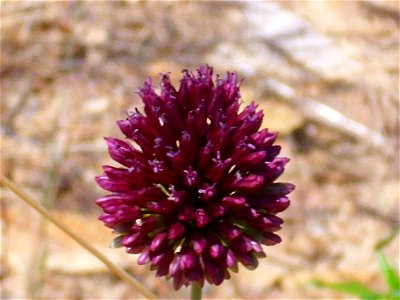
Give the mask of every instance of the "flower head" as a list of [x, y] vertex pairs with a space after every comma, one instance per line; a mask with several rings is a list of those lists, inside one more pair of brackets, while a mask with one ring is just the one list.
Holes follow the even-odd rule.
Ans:
[[278, 157], [280, 146], [274, 144], [277, 134], [266, 129], [260, 130], [263, 114], [253, 102], [240, 111], [240, 100], [239, 86], [235, 73], [229, 73], [223, 78], [218, 77], [213, 81], [213, 68], [203, 66], [195, 74], [185, 70], [178, 91], [171, 83], [168, 75], [162, 75], [160, 95], [155, 92], [149, 78], [138, 92], [144, 103], [144, 112], [134, 111], [124, 120], [118, 121], [118, 125], [126, 137], [134, 143], [112, 138], [106, 138], [111, 157], [124, 167], [103, 166], [104, 174], [96, 178], [99, 186], [113, 193], [95, 201], [105, 211], [99, 218], [118, 235], [113, 244], [126, 247], [128, 253], [139, 254], [138, 263], [151, 265], [157, 276], [170, 276], [176, 289], [195, 281], [202, 286], [205, 280], [217, 286], [230, 277], [229, 270], [236, 271], [239, 263], [250, 269], [257, 267], [258, 259], [266, 256], [261, 245], [274, 245], [282, 240], [275, 233], [284, 221], [275, 215], [289, 207], [288, 195], [294, 188], [292, 184], [275, 182], [284, 170], [288, 158]]

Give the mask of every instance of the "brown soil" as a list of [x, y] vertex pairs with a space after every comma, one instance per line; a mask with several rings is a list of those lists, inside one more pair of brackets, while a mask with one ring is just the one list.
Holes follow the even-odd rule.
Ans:
[[[242, 87], [244, 101], [256, 100], [266, 112], [265, 126], [281, 132], [279, 141], [291, 161], [282, 180], [295, 183], [297, 187], [292, 196], [292, 205], [283, 215], [285, 222], [281, 244], [266, 249], [267, 257], [254, 272], [243, 269], [220, 287], [206, 286], [203, 296], [212, 299], [345, 299], [345, 295], [309, 286], [310, 281], [316, 278], [331, 281], [356, 280], [379, 290], [386, 289], [374, 256], [374, 244], [389, 235], [399, 222], [399, 162], [398, 158], [399, 114], [399, 7], [396, 1], [239, 2], [79, 1], [3, 1], [1, 7], [1, 171], [36, 199], [52, 210], [57, 217], [163, 298], [188, 298], [189, 290], [174, 291], [170, 283], [153, 275], [146, 266], [137, 266], [135, 257], [121, 250], [108, 249], [112, 234], [96, 219], [100, 211], [92, 201], [104, 193], [95, 184], [93, 177], [101, 173], [101, 165], [112, 162], [106, 152], [103, 136], [121, 136], [114, 123], [141, 102], [135, 92], [147, 76], [158, 77], [158, 73], [169, 72], [176, 83], [181, 70], [209, 62], [219, 74], [236, 69], [245, 80]], [[1, 270], [2, 299], [124, 299], [141, 298], [140, 294], [123, 283], [93, 257], [53, 226], [48, 224], [7, 189], [1, 188], [2, 217]], [[271, 78], [293, 89], [295, 95], [286, 98], [277, 96], [276, 86], [265, 85]], [[390, 261], [399, 265], [398, 239], [384, 250]], [[343, 121], [335, 124], [331, 111], [319, 113], [317, 104], [324, 104], [343, 115]], [[353, 122], [363, 125], [366, 135], [353, 130]]]

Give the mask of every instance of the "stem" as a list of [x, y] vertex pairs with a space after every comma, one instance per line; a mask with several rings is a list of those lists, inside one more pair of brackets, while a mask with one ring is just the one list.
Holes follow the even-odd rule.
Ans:
[[53, 216], [40, 204], [29, 196], [5, 176], [1, 175], [0, 179], [0, 183], [9, 189], [17, 195], [21, 199], [33, 208], [38, 212], [45, 218], [52, 223], [71, 238], [88, 251], [96, 257], [103, 263], [117, 276], [131, 286], [137, 290], [144, 296], [148, 299], [157, 299], [157, 296], [124, 270], [115, 264], [82, 237], [72, 231], [66, 226], [61, 222]]
[[[61, 132], [50, 141], [51, 146], [49, 155], [51, 159], [48, 170], [47, 179], [48, 184], [44, 191], [41, 203], [45, 209], [50, 210], [53, 206], [59, 187], [60, 181], [59, 172], [60, 174], [61, 163], [66, 155], [69, 138], [69, 134], [65, 134]], [[40, 238], [37, 246], [37, 250], [33, 252], [35, 259], [31, 267], [36, 275], [28, 277], [30, 298], [35, 299], [41, 298], [42, 288], [47, 264], [48, 252], [48, 227], [49, 221], [45, 218], [41, 218], [39, 226], [38, 234]], [[58, 126], [56, 123], [54, 127]]]
[[196, 282], [192, 282], [191, 289], [191, 300], [201, 300], [202, 296], [202, 287]]

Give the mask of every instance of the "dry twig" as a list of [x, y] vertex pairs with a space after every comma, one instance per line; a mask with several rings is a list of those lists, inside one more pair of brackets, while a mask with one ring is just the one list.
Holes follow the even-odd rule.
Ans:
[[118, 266], [117, 266], [93, 246], [82, 237], [77, 234], [70, 229], [57, 219], [41, 205], [36, 201], [29, 196], [20, 188], [16, 185], [9, 179], [2, 175], [1, 177], [0, 183], [9, 189], [13, 192], [22, 200], [37, 211], [45, 218], [57, 227], [84, 248], [96, 257], [103, 263], [116, 275], [121, 279], [141, 293], [144, 296], [148, 299], [157, 299], [157, 296], [136, 279], [129, 274], [124, 270]]
[[331, 107], [312, 99], [301, 98], [297, 96], [295, 92], [291, 87], [273, 79], [268, 79], [265, 83], [265, 88], [267, 92], [269, 92], [299, 109], [308, 117], [313, 120], [338, 130], [352, 137], [363, 140], [373, 146], [381, 148], [385, 153], [389, 149], [385, 148], [388, 144], [383, 135], [368, 128], [362, 124], [351, 119]]

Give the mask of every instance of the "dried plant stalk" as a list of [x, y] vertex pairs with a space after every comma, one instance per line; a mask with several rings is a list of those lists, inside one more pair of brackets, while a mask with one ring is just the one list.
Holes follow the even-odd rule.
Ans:
[[378, 132], [374, 131], [359, 123], [347, 117], [331, 107], [312, 99], [307, 99], [299, 98], [293, 89], [282, 83], [273, 79], [269, 79], [265, 84], [266, 90], [283, 100], [284, 100], [298, 108], [306, 115], [310, 118], [320, 123], [324, 124], [348, 135], [362, 140], [370, 144], [383, 150], [387, 150], [385, 146], [387, 142], [384, 136]]
[[9, 179], [1, 174], [0, 183], [9, 189], [13, 192], [22, 200], [32, 207], [51, 223], [52, 223], [80, 245], [96, 257], [110, 269], [117, 276], [139, 292], [148, 299], [157, 299], [157, 296], [136, 279], [134, 278], [124, 270], [112, 262], [105, 256], [93, 246], [89, 243], [83, 238], [72, 231], [66, 226], [61, 222], [51, 215], [44, 207], [34, 200], [29, 196], [20, 188], [16, 185]]

